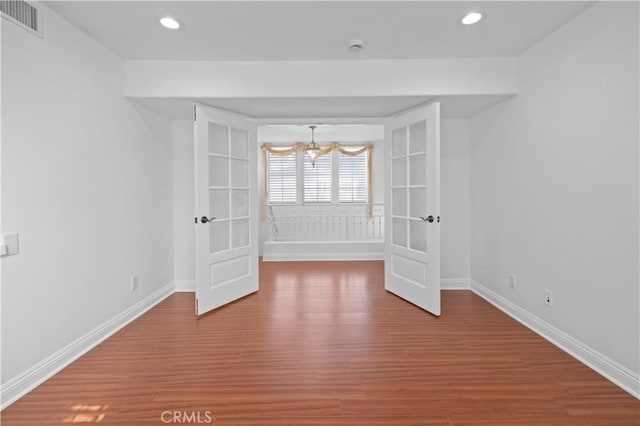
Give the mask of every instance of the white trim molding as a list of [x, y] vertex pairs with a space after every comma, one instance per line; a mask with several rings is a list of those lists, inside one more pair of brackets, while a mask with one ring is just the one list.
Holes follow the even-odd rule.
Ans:
[[277, 261], [349, 261], [372, 260], [384, 260], [384, 241], [380, 239], [376, 240], [330, 241], [265, 241], [262, 259], [264, 262]]
[[303, 253], [273, 254], [263, 255], [263, 262], [283, 262], [322, 261], [379, 261], [384, 260], [384, 255], [379, 253], [369, 252], [363, 252], [361, 253], [339, 253], [335, 254], [325, 253], [317, 253], [313, 254]]
[[473, 292], [511, 317], [550, 342], [635, 397], [640, 399], [640, 375], [604, 355], [587, 345], [534, 315], [474, 280], [470, 280], [470, 287]]
[[1, 397], [1, 411], [28, 393], [95, 347], [169, 296], [174, 293], [175, 283], [171, 283], [145, 298], [87, 333], [8, 381], [2, 384]]
[[173, 284], [174, 288], [174, 292], [195, 292], [195, 282], [194, 280], [191, 280], [187, 281], [174, 281]]
[[441, 290], [470, 290], [470, 278], [443, 278], [439, 281], [441, 281]]

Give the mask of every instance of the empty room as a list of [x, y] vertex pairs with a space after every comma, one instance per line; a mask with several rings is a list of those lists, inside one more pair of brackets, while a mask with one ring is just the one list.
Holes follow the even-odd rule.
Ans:
[[330, 425], [640, 425], [640, 3], [635, 1], [1, 1], [0, 320], [1, 425], [95, 424]]

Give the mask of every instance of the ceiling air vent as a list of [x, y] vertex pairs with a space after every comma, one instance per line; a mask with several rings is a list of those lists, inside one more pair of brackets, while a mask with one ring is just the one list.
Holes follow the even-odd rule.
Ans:
[[21, 0], [0, 0], [0, 11], [3, 17], [10, 21], [39, 36], [42, 36], [42, 33], [40, 17], [40, 10], [35, 6]]

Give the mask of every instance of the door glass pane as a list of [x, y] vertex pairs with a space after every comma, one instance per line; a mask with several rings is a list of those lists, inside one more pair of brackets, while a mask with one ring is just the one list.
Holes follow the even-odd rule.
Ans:
[[392, 160], [392, 186], [406, 186], [407, 182], [406, 181], [406, 157]]
[[210, 249], [210, 253], [215, 253], [221, 251], [227, 250], [229, 247], [229, 222], [226, 221], [222, 222], [213, 221], [208, 223], [210, 235], [209, 244]]
[[410, 248], [416, 250], [423, 252], [427, 251], [427, 222], [420, 220], [418, 221], [410, 221], [409, 228], [410, 226]]
[[231, 139], [230, 143], [231, 151], [231, 156], [244, 159], [248, 159], [248, 132], [244, 130], [232, 128], [231, 131]]
[[410, 188], [409, 216], [415, 218], [427, 215], [427, 190], [424, 188]]
[[393, 207], [392, 214], [396, 216], [407, 216], [407, 194], [406, 189], [393, 189], [392, 193], [393, 201]]
[[244, 219], [242, 220], [236, 220], [232, 222], [232, 248], [244, 247], [249, 245], [249, 219]]
[[420, 154], [409, 157], [409, 165], [410, 185], [426, 185], [427, 181], [427, 161], [426, 154]]
[[232, 205], [231, 207], [232, 217], [236, 218], [239, 217], [245, 217], [249, 216], [249, 190], [232, 190]]
[[393, 130], [392, 135], [392, 156], [395, 157], [405, 155], [407, 151], [406, 146], [406, 129], [407, 128], [404, 127]]
[[228, 158], [209, 156], [209, 186], [226, 187], [229, 185], [229, 173]]
[[409, 135], [410, 142], [409, 143], [410, 146], [409, 151], [411, 153], [422, 152], [426, 152], [427, 143], [426, 134], [426, 120], [425, 120], [415, 123], [410, 126]]
[[228, 131], [226, 126], [222, 126], [213, 123], [209, 123], [208, 130], [208, 139], [209, 153], [228, 155]]
[[407, 247], [407, 234], [406, 219], [393, 219], [392, 224], [393, 228], [392, 233], [393, 236], [392, 241], [393, 244], [398, 246]]
[[231, 186], [234, 187], [244, 188], [248, 187], [249, 180], [248, 176], [249, 172], [248, 165], [248, 160], [243, 160], [231, 159]]
[[210, 205], [209, 212], [209, 217], [214, 217], [218, 219], [223, 219], [229, 217], [229, 190], [223, 189], [213, 189], [208, 191], [210, 195], [209, 200]]

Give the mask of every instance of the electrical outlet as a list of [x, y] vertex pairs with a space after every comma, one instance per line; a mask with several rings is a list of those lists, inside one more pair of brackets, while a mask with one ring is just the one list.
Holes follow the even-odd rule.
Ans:
[[133, 275], [130, 280], [131, 290], [133, 292], [135, 292], [139, 287], [139, 278], [137, 275]]
[[545, 290], [545, 297], [544, 302], [546, 306], [552, 307], [553, 305], [553, 295], [551, 291], [546, 289]]
[[510, 288], [515, 289], [517, 286], [517, 278], [514, 274], [510, 274], [509, 278]]

